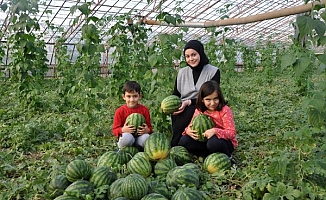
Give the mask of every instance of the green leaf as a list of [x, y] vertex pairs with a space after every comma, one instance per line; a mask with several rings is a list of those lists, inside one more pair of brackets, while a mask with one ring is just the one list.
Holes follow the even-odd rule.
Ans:
[[157, 63], [157, 57], [156, 59], [157, 55], [155, 54], [153, 54], [148, 57], [148, 61], [151, 67], [155, 67], [155, 66]]
[[285, 67], [291, 66], [295, 63], [296, 59], [296, 56], [293, 54], [285, 54], [285, 55], [281, 57], [281, 67], [283, 68], [287, 68]]
[[308, 67], [311, 61], [308, 57], [299, 57], [301, 58], [297, 59], [297, 61], [294, 66], [294, 70], [297, 77], [300, 77]]
[[80, 10], [82, 14], [86, 15], [90, 15], [88, 14], [92, 11], [90, 11], [88, 3], [86, 3], [78, 7], [78, 10]]
[[6, 11], [8, 7], [7, 3], [5, 3], [0, 6], [0, 7], [3, 12], [5, 12]]
[[300, 34], [300, 38], [298, 39], [302, 40], [305, 35], [309, 35], [312, 31], [317, 25], [315, 21], [309, 17], [307, 16], [299, 16], [296, 21], [299, 29]]
[[317, 54], [316, 56], [319, 61], [326, 65], [326, 57], [325, 53], [321, 54]]
[[78, 8], [78, 6], [76, 5], [72, 6], [70, 9], [70, 13], [73, 14], [75, 13]]
[[170, 15], [167, 15], [164, 20], [165, 21], [169, 24], [177, 25], [176, 24], [176, 18]]

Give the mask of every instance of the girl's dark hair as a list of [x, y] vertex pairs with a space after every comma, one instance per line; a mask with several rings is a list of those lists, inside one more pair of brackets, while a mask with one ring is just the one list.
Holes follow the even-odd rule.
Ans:
[[127, 81], [124, 86], [123, 89], [123, 94], [125, 94], [125, 92], [132, 92], [134, 91], [138, 93], [139, 94], [141, 94], [141, 88], [140, 84], [135, 81]]
[[204, 103], [203, 100], [206, 96], [210, 95], [216, 91], [218, 95], [219, 101], [219, 106], [215, 109], [219, 111], [221, 110], [223, 106], [227, 105], [228, 103], [224, 98], [222, 92], [222, 91], [219, 85], [216, 81], [212, 80], [205, 82], [201, 87], [199, 91], [198, 96], [196, 103], [196, 108], [203, 112], [207, 110], [207, 108]]

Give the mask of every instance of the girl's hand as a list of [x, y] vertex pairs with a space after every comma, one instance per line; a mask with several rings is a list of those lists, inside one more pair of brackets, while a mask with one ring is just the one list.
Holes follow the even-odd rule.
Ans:
[[144, 123], [143, 126], [139, 126], [138, 129], [138, 134], [141, 135], [146, 134], [144, 133], [149, 133], [150, 131], [150, 130], [147, 125], [148, 124]]
[[192, 130], [192, 124], [190, 124], [186, 131], [187, 136], [188, 135], [195, 140], [198, 140], [198, 137], [196, 133], [198, 131]]
[[203, 133], [203, 136], [207, 138], [208, 139], [209, 139], [215, 135], [216, 134], [215, 129], [216, 128], [212, 128], [207, 130]]
[[173, 115], [177, 115], [181, 113], [182, 113], [187, 106], [191, 105], [191, 100], [186, 100], [184, 101], [183, 101], [181, 106], [180, 106], [178, 111], [174, 112]]
[[133, 125], [129, 125], [128, 126], [127, 121], [122, 128], [122, 133], [133, 133], [136, 129]]

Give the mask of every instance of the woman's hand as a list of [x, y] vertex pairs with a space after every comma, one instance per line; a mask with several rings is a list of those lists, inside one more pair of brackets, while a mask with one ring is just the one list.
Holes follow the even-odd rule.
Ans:
[[198, 131], [192, 130], [192, 124], [190, 124], [186, 131], [187, 136], [188, 135], [195, 140], [198, 140], [198, 137], [196, 133]]
[[182, 113], [187, 106], [191, 105], [191, 100], [186, 100], [184, 101], [183, 101], [181, 106], [180, 106], [178, 111], [174, 112], [173, 115], [177, 115], [181, 113]]
[[216, 128], [212, 128], [207, 130], [203, 133], [203, 136], [207, 138], [208, 139], [209, 139], [215, 135], [216, 134], [215, 129]]

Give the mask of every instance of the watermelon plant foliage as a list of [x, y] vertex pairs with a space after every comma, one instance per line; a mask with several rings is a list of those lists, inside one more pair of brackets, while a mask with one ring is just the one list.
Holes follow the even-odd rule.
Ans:
[[[10, 43], [4, 44], [10, 48], [17, 47], [17, 51], [12, 51], [12, 62], [8, 67], [11, 73], [10, 79], [4, 77], [0, 82], [0, 171], [0, 199], [50, 199], [47, 186], [56, 175], [63, 174], [68, 163], [76, 159], [83, 159], [95, 166], [100, 156], [106, 152], [116, 149], [116, 140], [111, 133], [114, 110], [123, 103], [121, 96], [121, 87], [126, 80], [132, 79], [137, 81], [143, 86], [143, 97], [142, 102], [150, 108], [154, 130], [171, 136], [170, 117], [161, 111], [160, 104], [163, 98], [171, 94], [178, 68], [186, 66], [182, 56], [182, 49], [185, 43], [183, 33], [188, 29], [182, 29], [176, 34], [159, 34], [149, 45], [146, 31], [152, 31], [141, 24], [128, 25], [124, 22], [133, 14], [100, 19], [90, 16], [89, 2], [71, 9], [72, 13], [78, 8], [87, 21], [82, 28], [82, 40], [76, 45], [79, 53], [75, 63], [70, 63], [64, 30], [59, 30], [63, 35], [56, 43], [56, 61], [58, 66], [55, 79], [44, 79], [46, 55], [43, 42], [39, 36], [33, 34], [32, 29], [37, 30], [39, 25], [25, 12], [38, 13], [36, 1], [14, 1], [0, 6], [2, 10], [11, 13], [12, 18], [11, 31], [15, 37], [8, 37]], [[234, 114], [239, 143], [233, 155], [238, 162], [229, 170], [211, 175], [202, 170], [198, 188], [208, 199], [322, 199], [326, 196], [325, 185], [326, 172], [325, 153], [326, 88], [325, 53], [315, 54], [309, 47], [325, 48], [325, 12], [319, 6], [309, 14], [298, 17], [297, 22], [301, 36], [289, 46], [258, 43], [256, 47], [249, 48], [239, 42], [225, 38], [224, 42], [218, 44], [214, 36], [224, 33], [210, 29], [206, 29], [211, 36], [205, 46], [213, 64], [221, 69], [221, 86]], [[110, 76], [106, 78], [98, 76], [100, 54], [107, 51], [102, 43], [103, 36], [109, 36], [107, 42], [111, 48], [113, 61], [110, 65]], [[234, 67], [237, 51], [243, 51], [245, 68], [243, 72], [235, 72]], [[108, 186], [96, 190], [94, 196], [100, 199], [107, 198]], [[162, 20], [167, 20], [171, 23], [180, 22], [178, 16], [162, 13]], [[100, 32], [102, 25], [115, 19], [116, 24], [106, 33]], [[204, 158], [194, 157], [191, 161], [202, 167]], [[127, 177], [124, 167], [118, 173], [118, 178]], [[5, 53], [0, 46], [0, 57]], [[258, 51], [263, 57], [253, 56]], [[146, 180], [150, 181], [155, 178], [150, 175]], [[168, 188], [174, 193], [177, 188]], [[304, 37], [306, 46], [301, 45]], [[26, 23], [18, 20], [23, 18]]]

